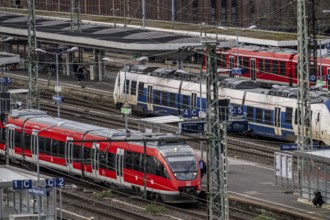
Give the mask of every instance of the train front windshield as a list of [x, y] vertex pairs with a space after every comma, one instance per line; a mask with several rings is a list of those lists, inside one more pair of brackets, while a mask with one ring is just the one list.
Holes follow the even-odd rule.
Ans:
[[196, 179], [198, 171], [197, 162], [195, 157], [193, 156], [168, 156], [166, 159], [168, 163], [170, 168], [174, 175], [178, 180], [191, 180]]

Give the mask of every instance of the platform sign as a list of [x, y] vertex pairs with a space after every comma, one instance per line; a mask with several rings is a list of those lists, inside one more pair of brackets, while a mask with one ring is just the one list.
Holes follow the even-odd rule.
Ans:
[[49, 197], [50, 193], [49, 189], [36, 187], [37, 188], [28, 189], [28, 193], [31, 194], [35, 194], [33, 195], [40, 196]]
[[130, 115], [131, 113], [131, 108], [123, 108], [125, 107], [121, 108], [121, 113], [125, 115]]
[[53, 101], [58, 102], [59, 102], [59, 103], [64, 101], [64, 97], [62, 96], [53, 96], [52, 99]]
[[243, 115], [244, 111], [243, 110], [243, 106], [230, 106], [229, 109], [231, 114], [234, 115]]
[[185, 109], [183, 112], [182, 117], [186, 118], [199, 117], [199, 111], [201, 110], [195, 109]]
[[32, 180], [15, 180], [11, 182], [13, 183], [12, 184], [13, 190], [31, 189], [32, 187]]
[[206, 130], [206, 125], [205, 127], [206, 122], [204, 121], [199, 121], [197, 122], [180, 122], [179, 125], [179, 132], [182, 133], [204, 133]]
[[5, 85], [10, 84], [12, 83], [12, 79], [9, 77], [0, 77], [0, 84], [4, 85], [5, 83]]
[[311, 82], [316, 82], [316, 75], [310, 75], [309, 80]]
[[232, 68], [232, 74], [235, 75], [241, 75], [243, 71], [242, 72], [242, 68]]
[[45, 184], [47, 188], [51, 188], [55, 187], [59, 188], [60, 187], [64, 187], [65, 185], [65, 181], [63, 177], [59, 178], [55, 178], [45, 179]]
[[330, 74], [327, 74], [327, 80], [330, 81]]
[[293, 150], [297, 150], [298, 148], [298, 144], [294, 143], [286, 143], [284, 144], [280, 144], [280, 150], [282, 151], [286, 150], [288, 151]]

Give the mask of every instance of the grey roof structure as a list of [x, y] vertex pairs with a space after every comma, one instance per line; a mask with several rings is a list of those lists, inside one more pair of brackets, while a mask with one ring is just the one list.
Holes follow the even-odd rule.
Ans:
[[[21, 169], [11, 166], [2, 165], [1, 167], [0, 165], [0, 188], [7, 188], [12, 187], [12, 185], [14, 180], [31, 180], [34, 182], [38, 181], [37, 180], [37, 174], [26, 170]], [[44, 178], [40, 178], [40, 180], [44, 180]]]
[[[69, 19], [57, 19], [53, 18], [37, 17], [36, 22], [37, 40], [48, 43], [83, 47], [96, 49], [117, 51], [129, 53], [138, 52], [142, 51], [150, 54], [153, 52], [161, 53], [160, 52], [176, 51], [180, 48], [185, 47], [195, 47], [202, 46], [202, 42], [206, 40], [197, 36], [192, 36], [181, 34], [135, 28], [113, 27], [108, 24], [90, 23], [83, 22], [81, 26], [81, 32], [71, 32], [70, 27], [71, 23]], [[0, 35], [5, 35], [23, 39], [21, 38], [27, 39], [28, 35], [27, 16], [25, 16], [0, 12]], [[219, 44], [229, 42], [224, 40]]]
[[20, 56], [16, 54], [13, 54], [4, 52], [0, 52], [0, 65], [5, 65], [19, 63], [20, 61]]

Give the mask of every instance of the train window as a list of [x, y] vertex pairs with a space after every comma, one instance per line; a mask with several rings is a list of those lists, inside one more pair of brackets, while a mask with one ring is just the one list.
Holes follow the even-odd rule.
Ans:
[[107, 155], [107, 152], [101, 151], [99, 151], [99, 168], [102, 169], [108, 169], [107, 166], [107, 157], [106, 159]]
[[21, 148], [21, 138], [22, 132], [18, 131], [15, 131], [14, 145], [19, 148]]
[[265, 63], [265, 71], [266, 73], [270, 73], [270, 70], [271, 60], [267, 60], [266, 58]]
[[73, 145], [73, 161], [75, 162], [79, 162], [79, 163], [83, 162], [81, 160], [80, 154], [80, 150], [81, 146], [79, 145]]
[[45, 153], [45, 138], [44, 137], [40, 137], [39, 135], [39, 153]]
[[0, 142], [3, 143], [7, 142], [5, 141], [6, 139], [6, 128], [4, 127], [5, 128], [1, 128], [0, 136], [1, 136], [0, 138]]
[[111, 170], [115, 171], [115, 154], [108, 152], [107, 163], [107, 167], [110, 171]]
[[126, 79], [125, 82], [125, 83], [123, 90], [124, 95], [125, 94], [129, 94], [129, 87], [130, 81]]
[[147, 163], [146, 165], [147, 169], [147, 173], [155, 175], [156, 173], [156, 165], [154, 161], [154, 158], [150, 156], [147, 156]]
[[227, 67], [226, 62], [226, 55], [224, 54], [220, 54], [219, 62], [218, 66], [219, 64], [219, 67]]
[[154, 90], [154, 104], [159, 104], [157, 105], [161, 104], [160, 101], [160, 91], [158, 90]]
[[278, 74], [278, 61], [277, 60], [273, 60], [272, 63], [272, 73], [277, 74]]
[[25, 146], [24, 144], [25, 148], [26, 149], [31, 150], [31, 135], [29, 134], [24, 133], [26, 134], [23, 136], [25, 136], [24, 141], [25, 139]]
[[263, 114], [262, 113], [262, 109], [260, 108], [256, 108], [256, 122], [261, 123], [262, 123]]
[[162, 92], [161, 96], [162, 98], [162, 105], [165, 106], [169, 106], [169, 102], [168, 93], [166, 92]]
[[168, 176], [166, 172], [165, 174], [165, 170], [163, 165], [158, 159], [154, 158], [154, 161], [156, 165], [156, 175], [159, 176], [166, 178], [168, 178]]
[[279, 74], [283, 76], [287, 75], [286, 74], [286, 62], [280, 61], [280, 73]]
[[272, 111], [270, 110], [264, 110], [264, 124], [268, 125], [272, 125]]
[[176, 94], [174, 93], [169, 93], [170, 107], [176, 107]]
[[143, 82], [139, 82], [138, 91], [138, 95], [140, 96], [144, 96], [144, 83]]
[[133, 153], [129, 151], [125, 151], [124, 155], [125, 161], [124, 159], [125, 164], [124, 162], [124, 168], [131, 169], [132, 169]]
[[84, 147], [84, 155], [83, 159], [84, 159], [83, 163], [89, 165], [91, 164], [91, 149], [89, 148]]
[[64, 158], [65, 156], [65, 142], [59, 141], [58, 144], [59, 144], [58, 147], [58, 157]]
[[46, 138], [44, 139], [45, 143], [45, 151], [44, 149], [45, 152], [43, 153], [51, 155], [51, 139]]
[[189, 96], [185, 95], [182, 95], [182, 101], [184, 110], [185, 109], [189, 107]]
[[295, 76], [292, 76], [293, 78], [298, 76], [297, 64], [296, 63], [294, 64], [295, 68]]
[[285, 123], [291, 124], [292, 122], [292, 120], [293, 108], [291, 108], [287, 107], [286, 110], [285, 119]]
[[53, 156], [57, 156], [58, 154], [58, 145], [59, 145], [57, 140], [51, 140], [51, 153], [52, 151], [51, 155]]
[[[248, 70], [249, 68], [249, 58], [248, 57], [244, 57], [243, 60], [243, 68], [246, 70]], [[245, 71], [245, 73], [246, 72], [248, 71]]]
[[259, 70], [260, 72], [264, 72], [265, 70], [264, 63], [264, 59], [259, 59]]
[[232, 55], [229, 59], [229, 68], [232, 68], [230, 69], [234, 68], [235, 64], [235, 62], [234, 64], [235, 59]]
[[247, 106], [247, 118], [250, 120], [254, 119], [253, 118], [254, 108], [249, 106]]
[[138, 153], [134, 153], [133, 156], [133, 170], [140, 171], [144, 169], [141, 169], [141, 165], [143, 160], [142, 158], [142, 154]]
[[137, 82], [136, 81], [132, 81], [131, 84], [131, 95], [136, 95], [136, 88]]

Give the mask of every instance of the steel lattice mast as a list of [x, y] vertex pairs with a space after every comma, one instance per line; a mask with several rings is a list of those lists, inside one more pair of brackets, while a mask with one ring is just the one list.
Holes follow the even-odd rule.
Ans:
[[71, 31], [74, 32], [81, 32], [81, 28], [80, 11], [80, 0], [71, 0]]
[[298, 0], [298, 21], [297, 19], [298, 25], [298, 98], [298, 113], [298, 148], [301, 150], [312, 149], [312, 140], [311, 117], [310, 92], [309, 75], [309, 66], [308, 45], [308, 41], [306, 15], [306, 7], [305, 0]]
[[37, 48], [36, 25], [35, 12], [35, 0], [28, 0], [28, 58], [27, 56], [28, 63], [29, 81], [28, 88], [29, 86], [28, 108], [32, 108], [39, 109], [40, 107], [40, 95], [38, 81], [38, 68], [37, 61], [35, 53], [35, 49]]
[[316, 37], [317, 31], [316, 21], [315, 8], [315, 0], [309, 0], [309, 1], [307, 9], [308, 13], [307, 21], [308, 29], [308, 42], [309, 46], [308, 46], [310, 65], [311, 65], [309, 69], [311, 72], [309, 73], [315, 75], [315, 76], [317, 80], [317, 76], [322, 78], [322, 73], [317, 74], [319, 70], [318, 71], [317, 64], [317, 52], [318, 48], [317, 35]]
[[227, 181], [227, 147], [226, 140], [227, 132], [226, 121], [221, 121], [221, 111], [219, 105], [218, 90], [218, 77], [215, 68], [209, 68], [215, 63], [211, 61], [216, 59], [216, 43], [205, 43], [208, 58], [206, 87], [207, 101], [207, 106], [206, 110], [207, 114], [207, 133], [208, 137], [207, 152], [207, 182], [208, 204], [208, 218], [213, 220], [215, 218], [224, 220], [229, 218], [228, 192]]

